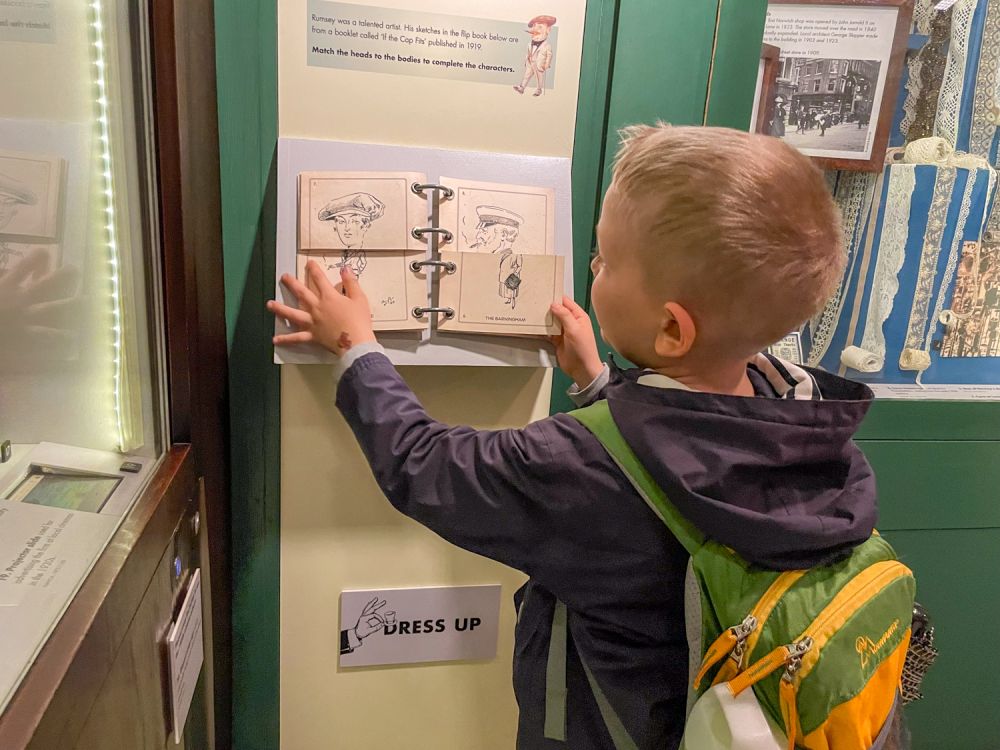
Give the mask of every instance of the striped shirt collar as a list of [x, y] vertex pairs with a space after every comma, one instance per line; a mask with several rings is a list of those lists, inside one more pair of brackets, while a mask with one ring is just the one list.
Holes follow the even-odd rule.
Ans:
[[[818, 385], [812, 374], [798, 365], [765, 353], [759, 353], [746, 365], [767, 380], [778, 398], [800, 400], [821, 400], [822, 396]], [[657, 388], [690, 391], [694, 389], [674, 379], [652, 370], [647, 370], [636, 380], [639, 385]]]

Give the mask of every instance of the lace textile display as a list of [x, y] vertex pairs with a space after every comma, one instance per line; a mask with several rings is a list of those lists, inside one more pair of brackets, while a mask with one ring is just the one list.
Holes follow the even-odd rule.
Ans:
[[1000, 385], [1000, 209], [996, 204], [1000, 114], [1000, 0], [960, 0], [947, 10], [938, 12], [936, 0], [915, 0], [912, 31], [927, 41], [908, 55], [904, 90], [900, 92], [897, 116], [899, 126], [893, 141], [906, 148], [890, 149], [882, 174], [832, 173], [827, 176], [843, 216], [848, 261], [841, 283], [825, 308], [803, 328], [806, 363], [871, 383], [878, 395], [907, 396], [929, 393], [960, 397], [962, 387]]
[[905, 150], [890, 151], [884, 172], [876, 177], [859, 173], [840, 173], [836, 198], [843, 212], [848, 261], [840, 286], [822, 313], [808, 324], [807, 363], [877, 384], [916, 384], [942, 382], [939, 377], [952, 376], [933, 366], [941, 357], [932, 347], [947, 332], [940, 320], [950, 301], [964, 244], [981, 240], [996, 184], [996, 172], [985, 159], [955, 152], [944, 139], [934, 137], [911, 142]]

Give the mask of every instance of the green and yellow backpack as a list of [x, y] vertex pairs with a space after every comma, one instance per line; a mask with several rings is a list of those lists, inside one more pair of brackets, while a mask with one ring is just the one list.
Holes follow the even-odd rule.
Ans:
[[730, 549], [707, 539], [679, 513], [630, 449], [614, 422], [606, 400], [570, 413], [596, 436], [645, 501], [690, 553], [689, 582], [697, 592], [687, 606], [692, 663], [691, 705], [712, 686], [726, 685], [734, 698], [751, 689], [764, 713], [782, 730], [788, 747], [812, 750], [865, 750], [882, 745], [886, 728], [899, 706], [900, 683], [909, 640], [916, 585], [911, 571], [898, 560], [891, 546], [876, 533], [837, 564], [792, 571], [773, 571], [749, 564]]

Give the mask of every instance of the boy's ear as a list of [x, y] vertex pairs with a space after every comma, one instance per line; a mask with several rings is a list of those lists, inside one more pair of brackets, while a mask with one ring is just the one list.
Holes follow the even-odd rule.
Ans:
[[696, 326], [692, 317], [683, 306], [675, 302], [668, 302], [664, 305], [662, 321], [654, 345], [657, 355], [664, 358], [676, 359], [685, 356], [693, 347], [697, 334]]

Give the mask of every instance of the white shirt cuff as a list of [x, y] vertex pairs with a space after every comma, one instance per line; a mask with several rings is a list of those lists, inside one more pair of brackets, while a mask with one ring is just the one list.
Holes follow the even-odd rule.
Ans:
[[347, 630], [348, 644], [352, 652], [361, 646], [362, 642], [359, 636], [357, 635], [356, 628], [351, 628]]
[[595, 377], [593, 381], [581, 390], [575, 383], [567, 390], [567, 394], [572, 401], [579, 407], [585, 406], [595, 400], [603, 389], [607, 386], [610, 381], [610, 371], [609, 366], [605, 363], [601, 372]]
[[359, 359], [367, 354], [374, 353], [385, 353], [383, 346], [376, 342], [367, 342], [352, 347], [344, 354], [338, 358], [333, 368], [333, 378], [335, 383], [338, 383], [354, 363]]

